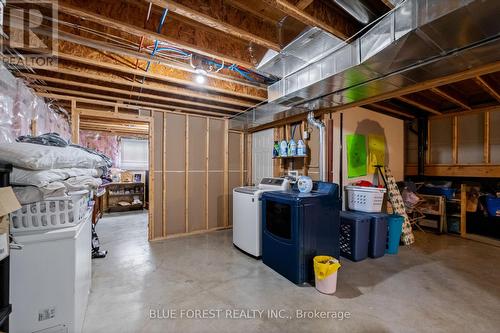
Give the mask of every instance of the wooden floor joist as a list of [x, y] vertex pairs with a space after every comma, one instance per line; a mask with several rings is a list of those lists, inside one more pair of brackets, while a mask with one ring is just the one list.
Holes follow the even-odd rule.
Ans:
[[116, 29], [125, 33], [132, 34], [139, 38], [144, 37], [153, 40], [163, 41], [183, 49], [209, 57], [214, 57], [223, 61], [240, 65], [248, 68], [252, 68], [254, 64], [230, 56], [230, 55], [219, 54], [209, 49], [184, 42], [159, 33], [130, 24], [126, 22], [119, 21], [87, 10], [75, 7], [59, 1], [58, 6], [59, 11], [70, 15], [88, 20], [102, 25], [105, 27]]
[[410, 113], [404, 112], [394, 107], [389, 106], [376, 103], [372, 104], [370, 106], [388, 113], [399, 116], [403, 116], [403, 117], [411, 119], [415, 119], [416, 117]]
[[[74, 86], [97, 90], [119, 93], [134, 94], [134, 93], [130, 87], [153, 92], [162, 93], [166, 92], [162, 88], [150, 85], [151, 84], [144, 84], [123, 80], [114, 79], [103, 76], [97, 77], [91, 74], [69, 71], [65, 71], [64, 74], [71, 75], [79, 78], [83, 78], [103, 82], [102, 84], [83, 83], [76, 80], [54, 78], [50, 76], [25, 73], [19, 74], [17, 75], [27, 79], [56, 83], [70, 86]], [[177, 100], [181, 101], [183, 103], [188, 104], [199, 105], [199, 103], [187, 99], [169, 98], [170, 101]], [[106, 87], [106, 84], [115, 84], [127, 86], [129, 89], [110, 88]], [[231, 107], [231, 103], [225, 103], [221, 101], [208, 99], [204, 105], [211, 105], [216, 107], [209, 103], [217, 102]], [[246, 105], [235, 105], [234, 108], [227, 108], [231, 111], [241, 111], [241, 108], [250, 106]], [[160, 95], [151, 95], [156, 99], [160, 100], [164, 98]]]
[[401, 101], [410, 105], [412, 105], [427, 112], [437, 115], [441, 115], [443, 113], [421, 102], [416, 101], [406, 96], [400, 96], [395, 99], [397, 99]]
[[[320, 28], [342, 39], [346, 39], [351, 36], [341, 29], [332, 26], [322, 21], [307, 13], [303, 10], [285, 0], [263, 0], [268, 4], [273, 7], [274, 7], [288, 15], [307, 25]], [[345, 27], [345, 22], [341, 22], [342, 18], [338, 17], [337, 20], [339, 25], [343, 25]]]
[[185, 113], [190, 113], [202, 115], [217, 116], [221, 117], [223, 116], [227, 116], [227, 113], [221, 113], [199, 110], [193, 109], [187, 110], [186, 108], [178, 107], [163, 107], [165, 108], [152, 107], [145, 105], [137, 105], [142, 103], [140, 102], [134, 101], [136, 105], [113, 102], [109, 101], [93, 99], [71, 96], [46, 93], [37, 93], [36, 94], [41, 97], [55, 100], [59, 100], [74, 101], [93, 105], [102, 106], [116, 107], [120, 108], [136, 110], [148, 110], [164, 112], [178, 112], [182, 111]]
[[497, 101], [500, 102], [500, 92], [497, 92], [485, 79], [480, 76], [477, 76], [475, 79], [476, 82], [491, 96]]
[[[104, 85], [96, 85], [58, 79], [31, 74], [26, 74], [24, 77], [31, 79], [48, 82], [59, 83], [78, 88], [83, 88], [112, 93], [152, 99], [163, 102], [164, 105], [168, 105], [172, 103], [180, 103], [187, 107], [194, 106], [203, 107], [209, 109], [229, 111], [235, 113], [243, 111], [235, 107], [228, 107], [209, 104], [209, 102], [198, 102], [185, 99], [165, 97], [147, 93], [142, 93], [107, 87]], [[62, 89], [58, 88], [48, 86], [46, 90]], [[42, 89], [44, 85], [35, 84], [36, 87]], [[121, 97], [117, 97], [114, 99], [121, 99]], [[65, 90], [72, 91], [71, 89], [63, 89]], [[75, 93], [80, 91], [76, 90]]]
[[[85, 64], [108, 70], [124, 72], [128, 74], [136, 75], [139, 77], [144, 77], [178, 85], [193, 88], [193, 90], [187, 90], [193, 95], [199, 96], [203, 95], [206, 96], [206, 94], [196, 92], [200, 90], [204, 90], [208, 93], [215, 94], [222, 94], [247, 99], [251, 99], [257, 101], [262, 101], [266, 98], [234, 91], [208, 86], [201, 87], [192, 81], [187, 81], [165, 76], [161, 76], [145, 72], [140, 70], [130, 70], [124, 71], [123, 66], [102, 63], [98, 64], [95, 60]], [[66, 68], [61, 63], [57, 66], [50, 66], [34, 64], [29, 67], [35, 70], [42, 70], [60, 73], [69, 75], [84, 76], [90, 76], [90, 78], [98, 79], [95, 75], [93, 76], [80, 69]], [[181, 89], [169, 86], [162, 87], [164, 92], [170, 92], [175, 93]], [[114, 79], [118, 84], [129, 81]], [[106, 76], [102, 71], [102, 75], [98, 77], [102, 80]], [[15, 59], [9, 59], [9, 63], [16, 63]], [[220, 96], [219, 99], [228, 99], [224, 96]], [[150, 82], [142, 84], [143, 87]], [[246, 105], [250, 104], [246, 101]]]
[[437, 87], [435, 88], [431, 88], [430, 90], [434, 93], [438, 95], [456, 105], [464, 109], [470, 110], [471, 108], [469, 105], [460, 98], [444, 91], [441, 88]]
[[199, 12], [193, 9], [170, 0], [147, 0], [150, 2], [160, 7], [168, 9], [169, 11], [188, 18], [194, 21], [199, 22], [207, 26], [240, 39], [277, 51], [281, 49], [280, 45], [274, 41], [268, 40], [257, 35], [248, 32], [238, 27]]

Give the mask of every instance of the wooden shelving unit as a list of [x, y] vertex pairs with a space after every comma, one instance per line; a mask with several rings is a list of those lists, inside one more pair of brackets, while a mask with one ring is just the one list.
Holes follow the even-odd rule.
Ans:
[[[145, 194], [145, 188], [144, 183], [128, 182], [114, 182], [106, 185], [106, 192], [107, 212], [120, 212], [136, 210], [141, 210], [144, 208]], [[132, 204], [134, 197], [138, 197], [141, 202], [140, 204]], [[118, 203], [123, 201], [131, 204], [127, 206], [123, 206]]]
[[281, 156], [273, 157], [273, 159], [288, 159], [301, 158], [305, 158], [308, 156], [306, 155], [297, 155], [295, 156]]

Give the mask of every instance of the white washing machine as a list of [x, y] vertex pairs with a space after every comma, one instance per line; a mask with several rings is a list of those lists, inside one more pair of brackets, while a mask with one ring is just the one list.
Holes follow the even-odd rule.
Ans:
[[254, 187], [239, 187], [233, 189], [233, 244], [242, 251], [254, 257], [259, 258], [261, 257], [262, 228], [261, 223], [261, 196], [263, 192], [270, 191], [283, 191], [289, 189], [290, 184], [288, 179], [280, 178], [263, 178], [259, 185]]

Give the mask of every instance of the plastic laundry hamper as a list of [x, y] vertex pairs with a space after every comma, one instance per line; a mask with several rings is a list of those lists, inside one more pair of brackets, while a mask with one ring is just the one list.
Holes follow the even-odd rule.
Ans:
[[85, 190], [81, 191], [71, 192], [68, 197], [59, 197], [24, 205], [18, 210], [10, 214], [11, 228], [12, 233], [16, 233], [48, 230], [75, 226], [84, 218], [87, 212], [89, 197], [89, 192]]
[[347, 192], [348, 204], [348, 209], [355, 211], [373, 213], [377, 213], [381, 212], [384, 196], [387, 190], [384, 188], [369, 187], [357, 186], [346, 186], [345, 188]]
[[315, 286], [318, 291], [324, 294], [331, 294], [335, 293], [337, 285], [337, 272], [340, 267], [340, 263], [334, 258], [330, 256], [317, 256], [312, 260], [314, 261], [315, 281]]
[[387, 239], [387, 243], [386, 254], [397, 254], [398, 252], [402, 231], [402, 228], [404, 220], [403, 216], [393, 214], [387, 217], [388, 230]]
[[340, 252], [341, 256], [353, 261], [361, 261], [368, 257], [368, 248], [370, 229], [371, 218], [369, 215], [356, 212], [346, 211], [342, 211], [340, 214], [340, 230], [339, 234]]

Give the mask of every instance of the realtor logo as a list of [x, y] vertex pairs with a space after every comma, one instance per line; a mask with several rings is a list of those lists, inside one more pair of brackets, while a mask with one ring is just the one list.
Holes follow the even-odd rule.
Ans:
[[2, 60], [9, 65], [22, 65], [30, 67], [34, 65], [43, 66], [54, 66], [55, 64], [58, 47], [58, 14], [57, 1], [47, 0], [0, 0], [1, 31], [0, 50], [2, 56]]

